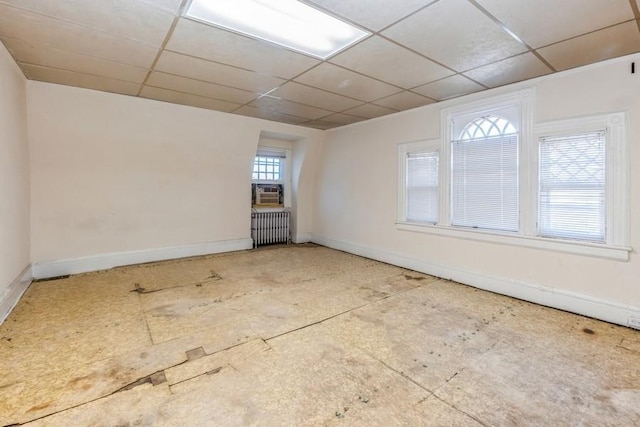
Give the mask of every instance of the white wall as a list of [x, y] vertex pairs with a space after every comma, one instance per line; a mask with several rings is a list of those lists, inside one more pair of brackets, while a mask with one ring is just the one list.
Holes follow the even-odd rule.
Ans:
[[[627, 262], [495, 244], [396, 230], [397, 143], [440, 137], [440, 112], [441, 108], [526, 87], [536, 88], [535, 122], [617, 111], [628, 111], [631, 172], [631, 247], [640, 245], [640, 199], [638, 184], [640, 180], [640, 74], [629, 74], [629, 63], [640, 58], [636, 55], [324, 132], [166, 103], [38, 82], [27, 82], [28, 129], [31, 164], [31, 260], [38, 263], [212, 242], [240, 241], [249, 239], [251, 166], [261, 134], [280, 135], [293, 142], [292, 177], [294, 229], [299, 240], [308, 239], [313, 231], [313, 241], [430, 272], [439, 272], [480, 287], [489, 287], [497, 281], [504, 285], [500, 292], [514, 294], [508, 287], [553, 290], [551, 298], [574, 295], [636, 310], [640, 305], [640, 264], [635, 249]], [[4, 51], [1, 64], [3, 85], [1, 141], [13, 154], [2, 157], [11, 164], [2, 168], [2, 200], [17, 200], [10, 215], [3, 214], [3, 234], [2, 283], [12, 280], [28, 262], [29, 169], [24, 120], [24, 80]], [[552, 301], [548, 304], [581, 312], [573, 306]], [[533, 291], [531, 299], [540, 302]]]
[[30, 232], [29, 159], [27, 129], [26, 90], [26, 79], [2, 44], [0, 43], [0, 206], [0, 303], [9, 291], [9, 287], [30, 262], [29, 253]]
[[295, 218], [294, 227], [292, 231], [295, 237], [294, 243], [302, 243], [311, 241], [316, 209], [316, 190], [317, 176], [320, 165], [320, 159], [324, 148], [324, 144], [319, 144], [308, 138], [296, 142], [296, 148], [293, 154], [293, 193], [297, 196], [293, 198], [292, 205], [292, 211]]
[[640, 73], [630, 74], [631, 61], [640, 62], [640, 54], [485, 92], [329, 131], [325, 137], [325, 149], [318, 177], [314, 241], [393, 262], [400, 262], [431, 272], [446, 272], [476, 286], [491, 288], [487, 283], [501, 283], [499, 291], [509, 293], [508, 287], [533, 290], [542, 286], [564, 295], [574, 295], [620, 305], [640, 306], [640, 260], [635, 249], [627, 262], [495, 244], [399, 230], [395, 227], [397, 199], [397, 143], [440, 137], [440, 112], [442, 108], [527, 87], [534, 87], [536, 93], [535, 122], [627, 110], [629, 125], [628, 133], [631, 157], [631, 247], [640, 248]]
[[[320, 144], [322, 136], [320, 131], [206, 110], [131, 97], [39, 82], [31, 81], [27, 83], [32, 179], [32, 260], [38, 263], [135, 251], [148, 251], [175, 246], [233, 241], [240, 242], [250, 239], [250, 195], [252, 166], [261, 131], [282, 134], [296, 140], [294, 149], [300, 157], [318, 156], [318, 152], [306, 147]], [[309, 192], [313, 190], [313, 182], [302, 175], [296, 185], [299, 190], [297, 229], [302, 232], [311, 233]]]

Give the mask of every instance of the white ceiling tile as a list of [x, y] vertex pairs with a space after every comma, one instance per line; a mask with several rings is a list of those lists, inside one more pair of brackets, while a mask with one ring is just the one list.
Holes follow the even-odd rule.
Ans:
[[406, 0], [400, 1], [378, 0], [346, 1], [342, 0], [312, 0], [313, 3], [335, 14], [357, 23], [361, 26], [374, 31], [378, 31], [385, 27], [392, 24], [424, 6], [433, 2], [435, 0]]
[[320, 61], [276, 46], [269, 43], [256, 40], [187, 19], [181, 19], [174, 31], [173, 35], [167, 45], [167, 49], [218, 62], [286, 79], [291, 78], [319, 63]]
[[468, 77], [489, 87], [495, 87], [529, 79], [551, 73], [553, 71], [532, 53], [528, 52], [527, 53], [484, 66], [464, 73]]
[[190, 106], [224, 112], [230, 112], [240, 107], [240, 104], [233, 103], [220, 100], [193, 95], [155, 87], [145, 86], [142, 90], [140, 94], [141, 97]]
[[280, 98], [305, 104], [312, 105], [332, 111], [342, 111], [362, 104], [364, 102], [331, 93], [326, 91], [307, 86], [294, 82], [288, 82], [270, 94]]
[[172, 13], [176, 13], [179, 9], [183, 1], [184, 0], [137, 0], [148, 4], [154, 7], [164, 9]]
[[310, 121], [305, 118], [297, 117], [265, 109], [260, 109], [256, 107], [250, 106], [244, 106], [233, 112], [234, 114], [238, 114], [246, 116], [268, 120], [281, 122], [293, 124], [298, 124]]
[[317, 119], [331, 114], [333, 112], [281, 99], [274, 98], [269, 96], [266, 96], [253, 101], [250, 105], [264, 111], [280, 112], [289, 115], [309, 119]]
[[[542, 75], [552, 72], [544, 61], [561, 70], [640, 51], [640, 32], [635, 19], [640, 0], [401, 0], [307, 0], [303, 1], [376, 33], [324, 62], [296, 52], [176, 15], [189, 0], [0, 0], [0, 38], [28, 78], [125, 94], [136, 95], [147, 78], [141, 96], [177, 103], [323, 129], [327, 129]], [[179, 19], [165, 50], [157, 56], [174, 20]], [[526, 43], [538, 48], [536, 54], [529, 52]]]
[[159, 72], [152, 72], [149, 77], [145, 85], [173, 90], [192, 94], [241, 104], [245, 104], [256, 98], [258, 95], [252, 92], [187, 78]]
[[370, 119], [371, 118], [379, 117], [397, 112], [396, 110], [391, 109], [384, 107], [372, 104], [363, 104], [363, 105], [347, 110], [343, 112], [345, 114], [358, 116]]
[[173, 74], [210, 82], [258, 93], [265, 93], [283, 84], [285, 80], [234, 67], [184, 55], [168, 51], [164, 51], [161, 55], [155, 67], [155, 70], [162, 71]]
[[465, 77], [460, 75], [455, 75], [414, 89], [412, 90], [436, 100], [443, 100], [479, 91], [485, 88]]
[[526, 51], [526, 47], [517, 41], [496, 23], [466, 0], [449, 0], [437, 2], [386, 30], [382, 34], [439, 62], [458, 71], [464, 71], [494, 62]]
[[80, 1], [32, 0], [1, 0], [5, 3], [51, 17], [77, 24], [83, 25], [122, 37], [159, 47], [161, 46], [174, 19], [174, 15], [143, 2], [127, 0], [84, 0]]
[[18, 64], [28, 79], [78, 87], [135, 96], [140, 88], [140, 84], [119, 80], [84, 74], [26, 64]]
[[370, 101], [402, 91], [401, 89], [342, 68], [328, 63], [323, 63], [317, 67], [303, 74], [295, 79], [296, 81], [329, 91], [335, 93], [341, 93], [350, 97], [365, 101]]
[[367, 119], [363, 117], [349, 115], [341, 113], [330, 115], [323, 118], [322, 120], [331, 123], [336, 123], [341, 125], [345, 125], [362, 121]]
[[27, 11], [0, 4], [0, 38], [8, 37], [26, 41], [30, 43], [55, 48], [62, 50], [111, 60], [139, 67], [149, 67], [153, 62], [159, 50], [151, 46], [115, 36], [85, 27], [60, 21]]
[[436, 102], [433, 100], [425, 97], [408, 91], [406, 91], [373, 101], [377, 105], [398, 110], [400, 111], [414, 108], [430, 104]]
[[[374, 36], [362, 42], [331, 59], [331, 62], [342, 66], [407, 89], [446, 77], [455, 73], [450, 70], [436, 63], [380, 37]], [[401, 64], [402, 72], [398, 70], [399, 64]]]
[[48, 67], [115, 79], [124, 80], [141, 84], [147, 76], [147, 69], [130, 66], [112, 61], [40, 46], [31, 45], [20, 40], [9, 38], [4, 38], [3, 42], [14, 58], [17, 62]]
[[481, 5], [531, 47], [536, 48], [563, 40], [612, 25], [635, 18], [628, 0], [538, 0], [534, 1], [522, 0], [477, 0]]
[[558, 70], [563, 70], [640, 51], [640, 33], [635, 21], [625, 23], [611, 27], [539, 49], [537, 52]]

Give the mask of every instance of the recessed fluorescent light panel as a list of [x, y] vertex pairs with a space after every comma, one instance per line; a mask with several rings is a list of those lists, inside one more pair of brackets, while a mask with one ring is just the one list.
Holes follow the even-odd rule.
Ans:
[[332, 55], [366, 37], [369, 33], [353, 26], [296, 0], [193, 0], [185, 15], [197, 20], [264, 40], [325, 60]]

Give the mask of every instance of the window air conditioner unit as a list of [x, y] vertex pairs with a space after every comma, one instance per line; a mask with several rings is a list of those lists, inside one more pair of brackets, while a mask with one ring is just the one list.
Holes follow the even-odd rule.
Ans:
[[264, 186], [258, 185], [256, 189], [256, 197], [255, 204], [263, 206], [280, 206], [280, 196], [281, 190], [280, 186], [276, 185], [266, 185]]

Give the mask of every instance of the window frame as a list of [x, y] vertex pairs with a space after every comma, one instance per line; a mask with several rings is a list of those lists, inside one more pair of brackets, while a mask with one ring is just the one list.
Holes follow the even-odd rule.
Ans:
[[[519, 151], [521, 135], [520, 131], [519, 104], [460, 117], [456, 116], [450, 119], [451, 133], [448, 143], [451, 158], [450, 169], [450, 210], [449, 214], [451, 226], [465, 228], [512, 233], [518, 233], [520, 229], [519, 178]], [[504, 134], [465, 138], [461, 134], [466, 133], [469, 127], [486, 121], [488, 117], [495, 117], [505, 121], [515, 132]], [[499, 224], [483, 213], [486, 207], [486, 197], [490, 197], [495, 202], [499, 201], [501, 212], [513, 219], [512, 228], [507, 227], [508, 222], [503, 221]], [[493, 173], [497, 169], [491, 169], [491, 173], [487, 176], [489, 170], [476, 154], [481, 150], [484, 155], [497, 156], [500, 160], [494, 165], [502, 172], [498, 179]], [[482, 190], [477, 193], [468, 190], [479, 183], [476, 179], [483, 181], [489, 180], [499, 181], [500, 186]], [[513, 190], [502, 191], [504, 183]], [[505, 159], [512, 160], [503, 168]], [[511, 179], [504, 179], [504, 171]], [[509, 172], [515, 172], [515, 176], [510, 176]], [[505, 155], [504, 146], [509, 154]], [[508, 208], [503, 208], [506, 201]]]
[[[605, 131], [605, 241], [602, 245], [626, 247], [629, 243], [629, 167], [629, 163], [626, 132], [626, 113], [619, 112], [592, 116], [566, 119], [540, 123], [535, 126], [534, 133], [536, 144], [535, 173], [537, 178], [539, 161], [538, 154], [540, 138], [547, 136], [567, 136], [592, 132]], [[536, 204], [539, 196], [537, 185], [535, 191]]]
[[[628, 156], [627, 125], [627, 113], [621, 112], [558, 120], [534, 124], [533, 112], [535, 93], [533, 87], [513, 93], [443, 109], [441, 113], [441, 138], [398, 144], [398, 212], [396, 227], [400, 231], [416, 232], [461, 239], [544, 250], [623, 261], [628, 261], [631, 250], [629, 246], [630, 161]], [[519, 231], [515, 233], [490, 230], [474, 229], [452, 226], [450, 221], [451, 203], [451, 159], [450, 144], [452, 131], [451, 118], [474, 114], [478, 116], [509, 105], [518, 105], [520, 110], [519, 167]], [[545, 135], [577, 132], [581, 133], [606, 129], [606, 239], [604, 244], [585, 241], [543, 237], [538, 235], [538, 165], [539, 136]], [[436, 224], [414, 223], [406, 221], [406, 198], [404, 157], [409, 150], [418, 150], [439, 144], [439, 220]]]
[[[254, 158], [252, 173], [252, 183], [261, 184], [284, 184], [286, 156], [285, 152], [258, 150]], [[258, 158], [275, 159], [277, 158], [279, 163], [278, 167], [279, 169], [278, 176], [279, 174], [279, 179], [254, 179], [253, 176], [254, 170], [256, 165], [256, 161]]]
[[[606, 130], [595, 132], [581, 132], [564, 135], [550, 134], [537, 139], [539, 155], [537, 213], [538, 211], [537, 234], [542, 237], [606, 243], [607, 230], [606, 223], [607, 214], [606, 209], [606, 149], [607, 145]], [[591, 157], [592, 173], [586, 181], [584, 175], [576, 181], [574, 174], [569, 179], [564, 172], [577, 171], [574, 163], [566, 163], [580, 152], [573, 150], [587, 150]], [[590, 219], [591, 229], [585, 229], [586, 219]], [[564, 224], [553, 224], [557, 222]]]
[[[438, 213], [435, 223], [425, 222], [408, 222], [407, 217], [407, 204], [408, 200], [407, 195], [407, 158], [409, 154], [428, 153], [437, 152], [439, 157], [438, 162], [438, 180], [442, 179], [441, 178], [440, 140], [436, 139], [431, 139], [398, 144], [398, 168], [399, 172], [398, 187], [398, 210], [397, 214], [398, 222], [426, 225], [435, 225], [439, 223], [440, 217], [440, 209]], [[439, 201], [441, 200], [439, 188]]]
[[[292, 155], [293, 151], [291, 149], [277, 146], [259, 145], [253, 158], [252, 169], [252, 176], [251, 183], [254, 184], [281, 185], [283, 193], [283, 207], [252, 207], [252, 209], [259, 211], [278, 211], [291, 208], [292, 190]], [[253, 169], [256, 157], [280, 157], [280, 180], [253, 180]]]

